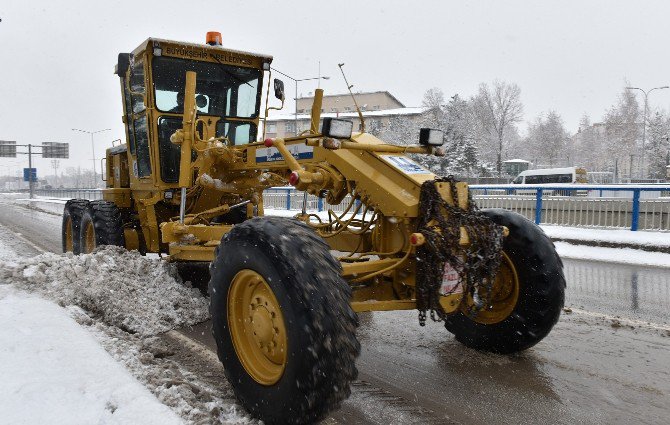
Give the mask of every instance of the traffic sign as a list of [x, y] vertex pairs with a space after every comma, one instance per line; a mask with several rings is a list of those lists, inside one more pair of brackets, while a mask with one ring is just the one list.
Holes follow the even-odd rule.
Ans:
[[15, 158], [16, 158], [16, 142], [14, 141], [0, 141], [0, 157]]
[[32, 181], [35, 182], [37, 181], [37, 169], [35, 168], [24, 168], [23, 171], [23, 181], [26, 182]]
[[69, 158], [69, 143], [48, 142], [44, 142], [42, 146], [42, 158]]

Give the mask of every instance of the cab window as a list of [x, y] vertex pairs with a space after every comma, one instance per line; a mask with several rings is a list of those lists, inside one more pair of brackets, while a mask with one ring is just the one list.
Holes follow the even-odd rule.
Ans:
[[239, 145], [251, 143], [256, 140], [257, 128], [254, 123], [234, 121], [229, 121], [221, 120], [217, 123], [216, 130], [216, 137], [227, 137], [233, 145]]
[[259, 115], [260, 93], [259, 87], [261, 71], [257, 69], [241, 67], [208, 62], [199, 62], [167, 57], [154, 57], [152, 66], [154, 86], [157, 109], [164, 112], [183, 113], [183, 93], [185, 85], [186, 71], [193, 71], [197, 73], [196, 89], [196, 100], [199, 113], [207, 115], [214, 115], [222, 117], [255, 118]]

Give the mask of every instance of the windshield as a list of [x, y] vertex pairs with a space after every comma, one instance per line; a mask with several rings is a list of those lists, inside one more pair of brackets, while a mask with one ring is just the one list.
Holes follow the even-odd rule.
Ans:
[[258, 114], [260, 99], [259, 83], [260, 77], [260, 70], [214, 63], [192, 61], [166, 57], [154, 57], [152, 65], [156, 104], [157, 109], [164, 112], [183, 113], [183, 93], [185, 85], [185, 75], [187, 71], [197, 72], [196, 93], [196, 101], [199, 113], [224, 117], [255, 118]]

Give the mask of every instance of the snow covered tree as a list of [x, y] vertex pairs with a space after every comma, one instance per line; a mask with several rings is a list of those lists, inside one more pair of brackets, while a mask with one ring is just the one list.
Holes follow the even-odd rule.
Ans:
[[445, 137], [446, 141], [445, 146], [447, 154], [446, 159], [446, 163], [447, 171], [452, 174], [464, 176], [471, 176], [478, 165], [477, 153], [477, 149], [473, 132], [473, 122], [469, 103], [455, 94], [444, 107], [445, 121]]
[[565, 128], [561, 116], [555, 111], [549, 111], [545, 117], [541, 115], [529, 124], [527, 137], [525, 138], [525, 142], [529, 156], [538, 164], [549, 167], [555, 167], [561, 164], [569, 156], [568, 151], [568, 134]]
[[428, 109], [440, 109], [444, 106], [445, 102], [444, 94], [442, 90], [435, 87], [425, 91], [422, 102], [422, 106]]
[[591, 153], [595, 148], [595, 131], [588, 115], [584, 114], [580, 120], [578, 132], [573, 137], [573, 158], [579, 158], [579, 165], [585, 166], [588, 170], [593, 170], [593, 158], [591, 157]]
[[391, 144], [406, 145], [415, 144], [418, 139], [419, 127], [414, 119], [404, 115], [398, 115], [390, 117], [388, 125], [381, 129], [380, 134], [381, 139]]
[[[628, 164], [628, 174], [631, 178], [637, 171], [635, 165], [640, 163], [640, 152], [638, 148], [638, 142], [640, 139], [642, 127], [642, 118], [639, 105], [634, 94], [629, 90], [625, 89], [619, 96], [617, 103], [610, 108], [604, 118], [606, 142], [604, 147], [613, 160], [617, 160], [620, 165]], [[633, 161], [637, 157], [637, 162]]]
[[510, 131], [522, 119], [523, 107], [520, 98], [521, 90], [517, 84], [495, 80], [490, 88], [486, 83], [480, 84], [478, 93], [471, 101], [472, 112], [477, 124], [476, 132], [481, 149], [488, 159], [494, 159], [499, 176], [502, 170], [502, 162], [505, 151], [510, 142], [509, 135]]
[[656, 111], [650, 119], [648, 124], [647, 137], [646, 154], [647, 173], [649, 178], [658, 179], [664, 179], [666, 174], [666, 167], [669, 154], [669, 144], [668, 140], [670, 128], [668, 118], [659, 111]]

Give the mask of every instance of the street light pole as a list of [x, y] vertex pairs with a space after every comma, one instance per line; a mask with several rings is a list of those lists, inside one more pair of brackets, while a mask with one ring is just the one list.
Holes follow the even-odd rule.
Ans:
[[95, 180], [97, 175], [96, 164], [95, 152], [94, 143], [94, 134], [106, 131], [112, 130], [108, 128], [95, 131], [90, 131], [79, 129], [72, 128], [72, 131], [77, 131], [85, 133], [90, 134], [92, 147], [92, 151], [93, 171], [93, 186], [95, 186]]
[[286, 74], [273, 68], [272, 69], [276, 72], [294, 81], [295, 85], [295, 99], [294, 124], [295, 128], [294, 129], [294, 133], [297, 137], [298, 133], [298, 106], [297, 102], [298, 98], [298, 83], [303, 81], [316, 80], [327, 80], [331, 77], [325, 76], [314, 77], [299, 79], [297, 79]]
[[[645, 162], [646, 154], [645, 149], [646, 135], [646, 131], [648, 108], [648, 95], [653, 91], [659, 89], [666, 89], [670, 88], [670, 86], [661, 86], [652, 88], [646, 91], [641, 88], [637, 87], [626, 87], [626, 89], [631, 90], [640, 90], [644, 95], [644, 103], [643, 126], [643, 139], [642, 143], [641, 166], [641, 171], [640, 169], [641, 178], [645, 178]], [[631, 172], [632, 175], [632, 169]]]

